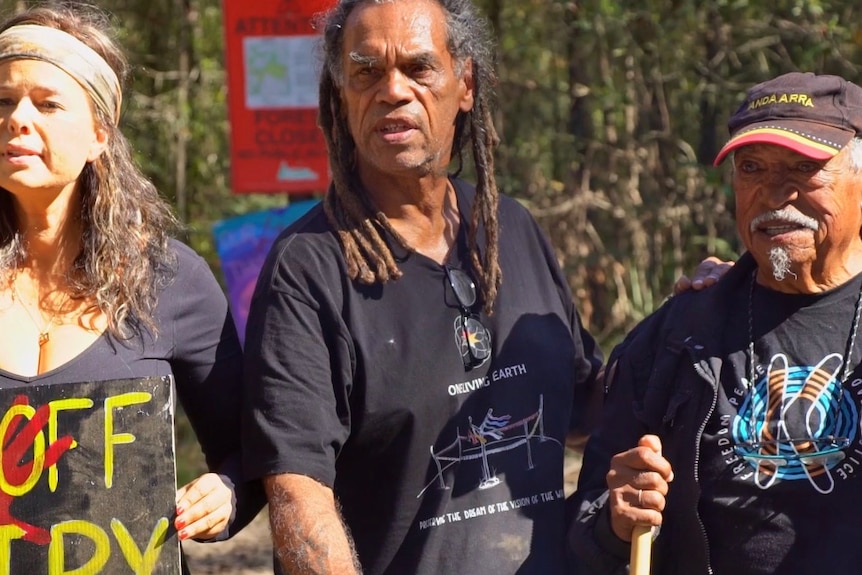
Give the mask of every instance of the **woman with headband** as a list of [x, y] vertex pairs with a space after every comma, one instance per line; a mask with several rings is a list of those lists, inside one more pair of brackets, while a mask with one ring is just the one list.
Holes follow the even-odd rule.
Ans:
[[167, 203], [133, 163], [128, 143], [118, 128], [122, 102], [121, 84], [127, 72], [127, 61], [105, 30], [104, 17], [60, 8], [33, 8], [0, 24], [0, 388], [83, 381], [98, 381], [173, 375], [178, 396], [193, 426], [212, 472], [179, 489], [175, 524], [180, 539], [225, 538], [247, 523], [263, 505], [256, 485], [241, 485], [238, 465], [241, 349], [224, 295], [204, 260], [168, 234], [177, 224]]

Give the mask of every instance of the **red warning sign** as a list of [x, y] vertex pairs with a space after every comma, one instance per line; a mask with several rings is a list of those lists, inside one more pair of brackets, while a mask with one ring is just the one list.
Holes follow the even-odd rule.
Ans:
[[225, 0], [224, 7], [231, 155], [231, 185], [233, 193], [311, 193], [325, 190], [329, 182], [328, 161], [323, 135], [317, 125], [319, 59], [317, 50], [320, 34], [313, 26], [314, 17], [332, 6], [334, 0]]

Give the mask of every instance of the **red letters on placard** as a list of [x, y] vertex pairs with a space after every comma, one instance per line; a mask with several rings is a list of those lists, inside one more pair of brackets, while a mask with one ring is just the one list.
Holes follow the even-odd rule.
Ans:
[[[14, 410], [10, 417], [8, 410], [5, 418], [9, 417], [0, 448], [0, 471], [3, 475], [2, 485], [20, 487], [31, 481], [35, 465], [39, 464], [41, 473], [41, 469], [55, 465], [59, 458], [72, 447], [74, 440], [71, 436], [64, 436], [45, 448], [42, 432], [49, 420], [50, 408], [47, 404], [33, 410], [26, 396], [20, 394], [14, 401], [10, 411]], [[50, 534], [47, 530], [31, 525], [12, 516], [11, 506], [16, 496], [3, 488], [0, 492], [0, 525], [15, 525], [25, 531], [23, 539], [41, 545], [47, 545], [50, 541]], [[33, 458], [25, 461], [24, 456], [32, 451]], [[27, 420], [25, 412], [32, 412], [32, 416]], [[23, 411], [20, 407], [30, 407]], [[40, 441], [42, 448], [37, 448]]]

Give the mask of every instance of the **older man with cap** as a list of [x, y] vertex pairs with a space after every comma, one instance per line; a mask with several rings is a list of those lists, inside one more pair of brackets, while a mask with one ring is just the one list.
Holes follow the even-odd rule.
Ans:
[[729, 122], [730, 138], [715, 161], [731, 160], [738, 230], [747, 252], [713, 289], [675, 296], [642, 323], [612, 352], [605, 378], [606, 402], [599, 426], [588, 443], [575, 502], [578, 512], [568, 534], [575, 573], [625, 573], [634, 526], [654, 526], [653, 574], [853, 573], [862, 569], [862, 488], [862, 438], [859, 418], [862, 377], [859, 329], [862, 283], [862, 88], [839, 77], [791, 72], [753, 87]]

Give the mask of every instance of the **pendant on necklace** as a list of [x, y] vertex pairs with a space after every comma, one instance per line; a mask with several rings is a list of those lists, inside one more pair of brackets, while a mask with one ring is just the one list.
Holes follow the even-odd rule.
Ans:
[[49, 334], [46, 330], [45, 332], [39, 332], [37, 363], [37, 375], [46, 372], [45, 359], [46, 361], [44, 345], [49, 341]]

